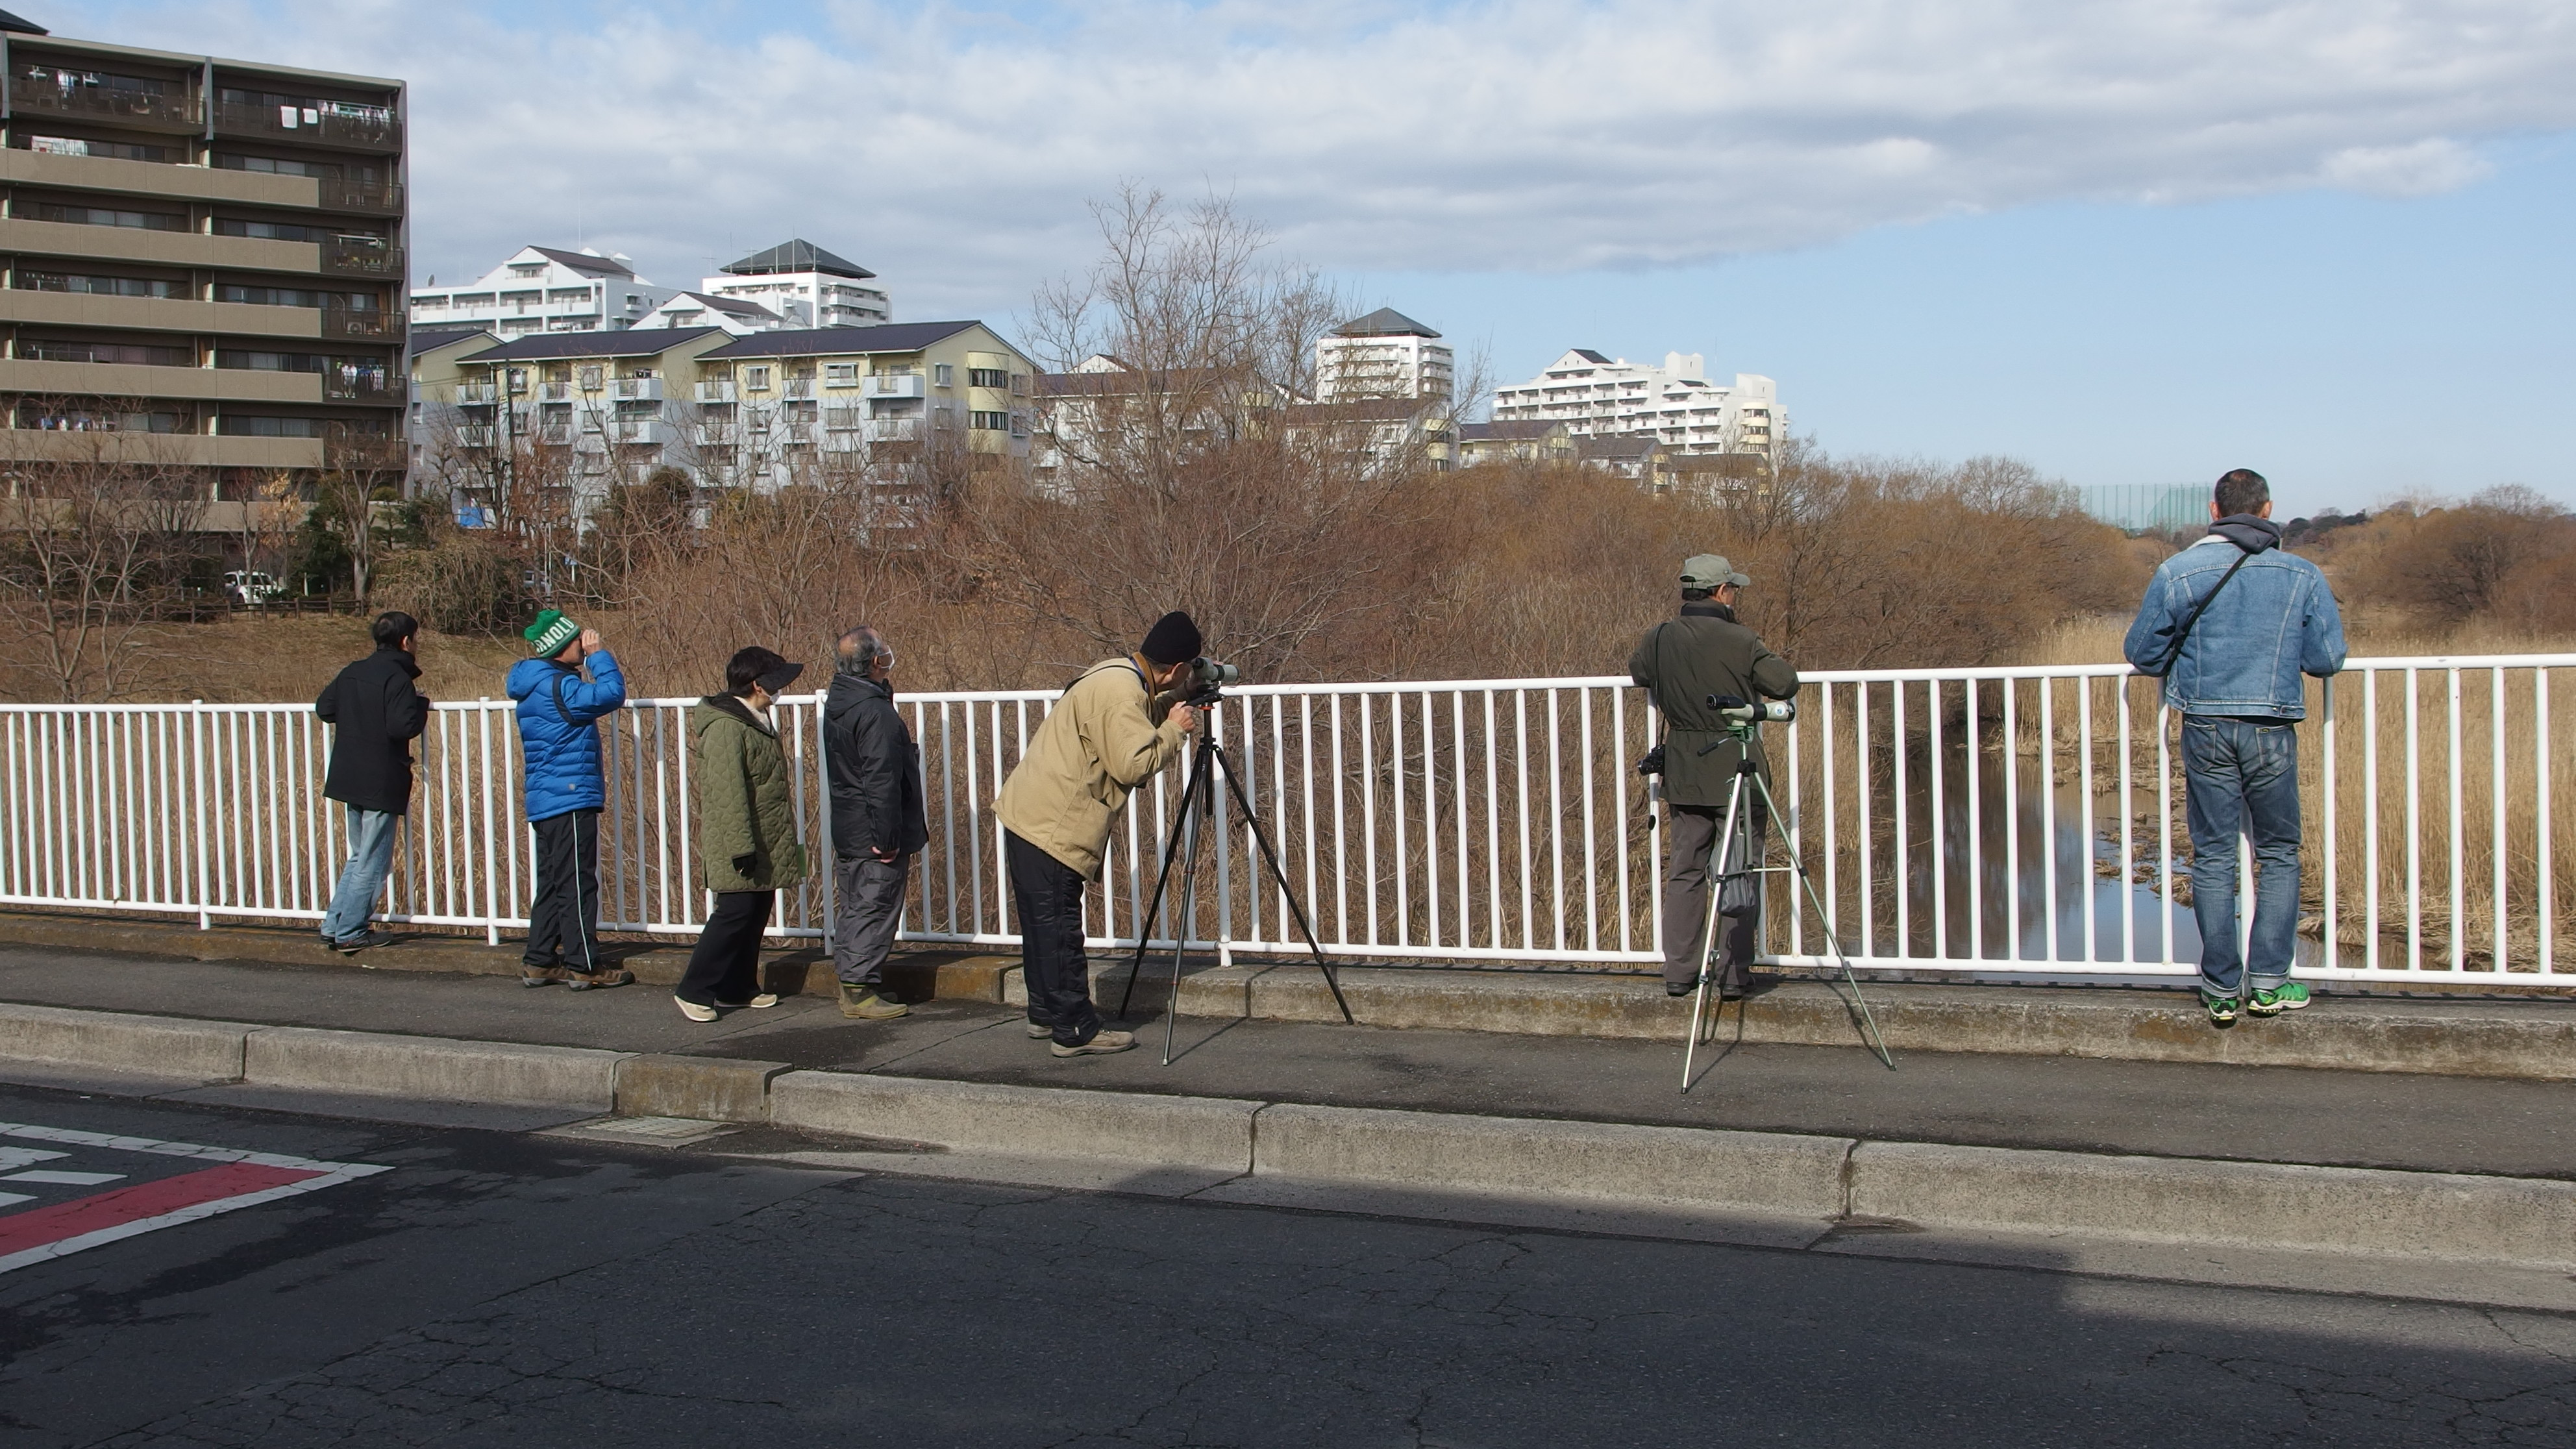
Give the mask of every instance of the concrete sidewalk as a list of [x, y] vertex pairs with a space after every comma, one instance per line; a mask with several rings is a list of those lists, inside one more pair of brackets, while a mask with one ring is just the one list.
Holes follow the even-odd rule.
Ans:
[[1181, 1017], [1170, 1068], [1151, 1050], [1067, 1062], [1024, 1036], [1019, 1012], [991, 1001], [933, 1000], [896, 1023], [847, 1023], [825, 996], [797, 996], [705, 1026], [680, 1018], [665, 989], [525, 990], [511, 976], [188, 961], [21, 947], [0, 950], [0, 1080], [136, 1096], [593, 1137], [818, 1165], [1486, 1223], [2576, 1310], [2576, 1150], [2565, 1083], [1967, 1053], [1915, 1053], [1891, 1073], [1861, 1049], [1725, 1043], [1694, 1092], [1680, 1094], [1676, 1043]]

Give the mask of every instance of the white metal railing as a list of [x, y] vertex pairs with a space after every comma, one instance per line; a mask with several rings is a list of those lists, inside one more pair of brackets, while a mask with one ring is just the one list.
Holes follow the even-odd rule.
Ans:
[[[1832, 912], [1834, 932], [1861, 969], [2065, 976], [2187, 975], [2197, 957], [2189, 907], [2173, 903], [2188, 844], [2175, 722], [2156, 702], [2156, 682], [2107, 666], [1809, 674], [1796, 723], [1767, 731], [1783, 825]], [[1644, 964], [1658, 959], [1660, 821], [1631, 765], [1656, 733], [1652, 707], [1620, 677], [1237, 688], [1214, 720], [1329, 954], [1425, 962]], [[2302, 974], [2357, 979], [2576, 977], [2555, 933], [2556, 883], [2576, 868], [2576, 847], [2554, 831], [2576, 772], [2554, 769], [2576, 732], [2550, 705], [2551, 673], [2576, 667], [2576, 655], [2361, 660], [2311, 693], [2310, 722], [2299, 730], [2306, 846]], [[329, 734], [303, 705], [0, 706], [0, 903], [233, 918], [319, 919], [345, 850], [342, 812], [320, 796]], [[395, 921], [502, 930], [522, 927], [534, 873], [510, 703], [439, 703], [419, 747], [419, 784], [383, 907]], [[992, 798], [1054, 698], [1053, 690], [907, 695], [898, 701], [922, 749], [930, 832], [901, 925], [913, 941], [1016, 943]], [[640, 701], [604, 723], [609, 800], [604, 822], [603, 924], [619, 931], [694, 933], [705, 903], [692, 842], [685, 699]], [[1245, 821], [1221, 798], [1198, 903], [1204, 945], [1252, 954], [1302, 950], [1283, 898], [1261, 875]], [[1140, 790], [1118, 828], [1088, 919], [1096, 946], [1132, 945], [1183, 779], [1176, 768]], [[828, 855], [816, 696], [780, 706], [804, 836]], [[1773, 877], [1764, 933], [1777, 962], [1823, 964], [1825, 937]], [[811, 938], [829, 917], [829, 882], [820, 876], [788, 894], [774, 930]]]

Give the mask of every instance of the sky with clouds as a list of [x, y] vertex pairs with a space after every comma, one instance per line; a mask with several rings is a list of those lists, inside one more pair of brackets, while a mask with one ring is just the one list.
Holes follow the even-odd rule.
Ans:
[[733, 257], [799, 234], [881, 272], [901, 320], [1017, 314], [1042, 278], [1079, 266], [1092, 250], [1086, 202], [1130, 178], [1179, 192], [1227, 190], [1295, 256], [1439, 328], [1513, 380], [1578, 344], [1648, 361], [1674, 349], [1777, 379], [1793, 424], [1834, 451], [1953, 457], [2010, 453], [2078, 483], [2194, 482], [2240, 462], [2264, 468], [2302, 508], [2522, 482], [2576, 503], [2576, 287], [2566, 275], [2576, 184], [2576, 7], [2559, 0], [2057, 0], [1371, 4], [1339, 0], [964, 5], [837, 0], [401, 3], [397, 0], [12, 0], [58, 33], [398, 76], [412, 84], [414, 277], [476, 275], [526, 241], [623, 251], [654, 281], [686, 285]]

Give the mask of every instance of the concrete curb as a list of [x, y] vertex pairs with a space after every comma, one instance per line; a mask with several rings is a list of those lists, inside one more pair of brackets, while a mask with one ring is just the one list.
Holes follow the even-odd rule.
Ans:
[[110, 1071], [222, 1081], [240, 1080], [244, 1070], [246, 1037], [265, 1028], [245, 1023], [215, 1022], [0, 1003], [0, 1058], [99, 1068]]
[[1728, 1209], [1832, 1218], [1844, 1213], [1846, 1163], [1856, 1143], [1850, 1139], [1707, 1129], [1482, 1117], [1280, 1104], [1264, 1108], [1256, 1119], [1255, 1173], [1282, 1177]]
[[775, 1126], [834, 1134], [922, 1142], [956, 1150], [1035, 1157], [1109, 1159], [1156, 1167], [1189, 1167], [1243, 1174], [1253, 1168], [1253, 1119], [1264, 1103], [1180, 1096], [1142, 1095], [807, 1071], [786, 1073], [771, 1084], [770, 1120]]
[[440, 1100], [589, 1108], [605, 1113], [615, 1108], [618, 1065], [633, 1054], [584, 1048], [484, 1042], [273, 1026], [254, 1031], [246, 1038], [242, 1080], [257, 1084]]
[[2195, 1159], [2154, 1158], [1910, 1143], [1859, 1144], [1852, 1161], [1850, 1215], [1968, 1228], [2089, 1232], [2135, 1239], [2544, 1263], [2576, 1263], [2576, 1182]]
[[1227, 1179], [1566, 1201], [1597, 1206], [1755, 1213], [1813, 1222], [1818, 1234], [1853, 1219], [1947, 1229], [2379, 1255], [2404, 1259], [2576, 1268], [2576, 1183], [2542, 1179], [1927, 1144], [1696, 1128], [1503, 1118], [789, 1070], [785, 1064], [227, 1023], [38, 1007], [0, 1006], [0, 1055], [52, 1068], [72, 1066], [414, 1100], [513, 1104], [769, 1123], [787, 1129], [932, 1147], [963, 1156], [1063, 1164], [1110, 1188], [1200, 1172], [1203, 1186]]

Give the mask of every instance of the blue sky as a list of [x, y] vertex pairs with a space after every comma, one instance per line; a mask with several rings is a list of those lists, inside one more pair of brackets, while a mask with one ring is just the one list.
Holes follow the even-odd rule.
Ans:
[[654, 281], [687, 285], [730, 257], [800, 234], [879, 270], [902, 320], [973, 314], [1009, 324], [1041, 281], [1083, 264], [1094, 245], [1083, 203], [1129, 178], [1185, 194], [1213, 185], [1368, 305], [1390, 303], [1486, 353], [1492, 378], [1521, 379], [1572, 345], [1654, 361], [1673, 349], [1776, 378], [1794, 425], [1837, 453], [2018, 456], [2078, 484], [2201, 481], [2237, 464], [2263, 468], [2293, 511], [2521, 482], [2576, 504], [2570, 244], [2576, 194], [2576, 7], [2559, 0], [1837, 0], [1674, 3], [1090, 0], [1088, 4], [698, 0], [427, 5], [410, 0], [30, 0], [12, 7], [64, 34], [402, 76], [414, 89], [414, 276], [478, 274], [525, 241], [623, 251]]

